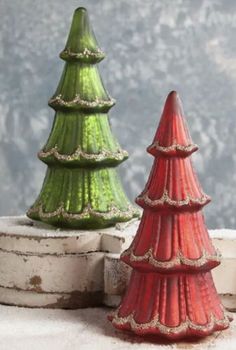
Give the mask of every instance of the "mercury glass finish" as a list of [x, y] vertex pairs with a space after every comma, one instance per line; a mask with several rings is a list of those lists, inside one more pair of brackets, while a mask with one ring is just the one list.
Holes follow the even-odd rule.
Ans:
[[177, 93], [173, 90], [167, 98], [157, 131], [151, 146], [147, 149], [154, 157], [154, 162], [149, 178], [143, 191], [136, 201], [144, 210], [136, 235], [129, 248], [121, 254], [121, 260], [133, 268], [128, 287], [118, 309], [110, 314], [109, 318], [116, 329], [130, 331], [141, 336], [161, 336], [173, 341], [185, 338], [203, 337], [228, 328], [232, 319], [227, 315], [215, 288], [213, 279], [210, 271], [220, 263], [220, 254], [214, 247], [209, 236], [202, 211], [203, 206], [210, 202], [210, 197], [203, 192], [190, 159], [191, 154], [198, 149], [191, 138], [185, 119], [181, 101]]
[[56, 112], [51, 133], [46, 144], [39, 153], [39, 158], [48, 165], [48, 168], [41, 192], [33, 206], [28, 210], [27, 214], [30, 218], [42, 221], [59, 227], [84, 228], [88, 229], [101, 228], [116, 224], [118, 222], [127, 221], [139, 215], [138, 210], [131, 205], [124, 192], [115, 168], [119, 164], [128, 157], [127, 152], [121, 149], [110, 128], [107, 112], [116, 102], [109, 96], [104, 87], [96, 65], [104, 56], [98, 45], [89, 23], [87, 12], [84, 8], [78, 8], [74, 14], [70, 32], [66, 46], [59, 56], [66, 61], [63, 73], [57, 89], [53, 97], [49, 100], [49, 104]]

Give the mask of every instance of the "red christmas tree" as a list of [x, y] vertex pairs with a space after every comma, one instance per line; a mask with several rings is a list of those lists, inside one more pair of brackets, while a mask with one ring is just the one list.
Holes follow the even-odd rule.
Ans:
[[142, 218], [135, 238], [128, 250], [122, 254], [121, 259], [133, 268], [132, 274], [127, 291], [119, 308], [108, 317], [117, 329], [130, 330], [140, 335], [152, 334], [166, 337], [172, 339], [177, 339], [189, 336], [206, 336], [216, 331], [228, 328], [229, 321], [215, 289], [210, 270], [220, 264], [220, 258], [210, 240], [201, 209], [211, 200], [202, 190], [194, 170], [189, 156], [198, 149], [198, 145], [193, 144], [185, 122], [181, 102], [177, 94], [174, 90], [167, 98], [161, 120], [152, 144], [147, 150], [155, 159], [149, 179], [143, 192], [137, 197], [136, 201], [144, 210]]

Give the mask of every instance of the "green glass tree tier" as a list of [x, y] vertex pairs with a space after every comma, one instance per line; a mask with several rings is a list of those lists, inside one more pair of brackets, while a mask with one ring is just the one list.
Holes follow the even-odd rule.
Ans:
[[30, 218], [61, 227], [84, 229], [102, 228], [137, 217], [139, 213], [137, 209], [131, 205], [125, 194], [116, 171], [115, 167], [128, 157], [127, 152], [121, 149], [117, 141], [111, 131], [107, 112], [116, 103], [108, 94], [104, 87], [96, 64], [104, 58], [104, 54], [99, 48], [95, 37], [89, 23], [87, 12], [84, 8], [78, 8], [74, 14], [70, 32], [66, 46], [59, 56], [66, 61], [62, 76], [55, 94], [48, 103], [56, 112], [52, 129], [47, 143], [39, 153], [39, 158], [49, 167], [39, 197], [27, 213]]

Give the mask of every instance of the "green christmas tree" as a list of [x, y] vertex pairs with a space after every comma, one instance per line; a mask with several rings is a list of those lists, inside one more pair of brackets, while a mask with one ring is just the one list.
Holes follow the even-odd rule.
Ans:
[[99, 49], [96, 39], [90, 26], [87, 11], [83, 8], [79, 8], [75, 11], [66, 47], [59, 56], [66, 62], [62, 76], [55, 94], [49, 101], [49, 105], [56, 111], [53, 126], [47, 143], [39, 153], [39, 159], [47, 164], [48, 168], [41, 191], [36, 201], [27, 213], [28, 217], [61, 227], [80, 228], [102, 228], [121, 222], [127, 221], [139, 215], [137, 209], [131, 205], [124, 192], [115, 168], [118, 165], [128, 157], [127, 152], [121, 149], [110, 128], [108, 116], [108, 112], [115, 102], [108, 94], [104, 87], [96, 64], [104, 58], [104, 53]]

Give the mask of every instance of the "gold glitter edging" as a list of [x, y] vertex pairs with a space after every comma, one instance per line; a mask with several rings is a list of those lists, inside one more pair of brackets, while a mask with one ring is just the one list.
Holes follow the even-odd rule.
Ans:
[[189, 195], [184, 199], [182, 200], [174, 200], [169, 197], [168, 192], [169, 191], [165, 190], [161, 198], [157, 199], [154, 200], [150, 199], [148, 192], [147, 192], [141, 196], [137, 196], [137, 201], [144, 201], [144, 203], [151, 206], [155, 206], [167, 204], [171, 206], [178, 207], [180, 207], [191, 204], [196, 204], [203, 205], [207, 203], [210, 199], [210, 197], [204, 194], [201, 198], [194, 198]]
[[50, 156], [52, 156], [58, 160], [72, 161], [77, 159], [80, 157], [86, 160], [94, 160], [98, 162], [101, 161], [108, 159], [106, 158], [111, 158], [115, 160], [121, 160], [127, 157], [128, 157], [128, 152], [124, 151], [125, 150], [120, 150], [116, 152], [106, 151], [108, 150], [103, 150], [102, 152], [95, 154], [90, 154], [83, 151], [82, 150], [80, 146], [76, 149], [74, 153], [68, 155], [59, 153], [58, 151], [58, 147], [57, 145], [51, 149], [50, 150], [45, 152], [43, 150], [38, 153], [39, 158], [46, 158]]
[[152, 145], [147, 148], [151, 149], [154, 148], [158, 151], [165, 153], [167, 153], [171, 151], [175, 151], [188, 152], [186, 153], [191, 152], [198, 149], [199, 148], [197, 144], [190, 144], [185, 146], [180, 144], [177, 144], [175, 143], [169, 146], [160, 146], [158, 141], [155, 141]]
[[190, 329], [204, 332], [213, 330], [216, 325], [219, 326], [228, 327], [230, 322], [224, 310], [224, 318], [221, 320], [217, 320], [213, 314], [210, 315], [210, 322], [204, 325], [199, 325], [194, 323], [188, 318], [178, 326], [172, 327], [167, 326], [163, 324], [159, 321], [159, 317], [150, 321], [146, 323], [137, 323], [134, 318], [134, 312], [125, 317], [119, 317], [118, 315], [120, 307], [116, 311], [111, 314], [112, 319], [112, 323], [116, 325], [122, 325], [129, 324], [133, 331], [143, 330], [147, 330], [150, 328], [158, 328], [161, 333], [166, 334], [175, 334], [180, 333], [185, 331], [189, 328]]
[[94, 101], [91, 101], [83, 100], [78, 93], [72, 101], [66, 101], [63, 99], [61, 94], [60, 94], [54, 98], [51, 98], [49, 101], [49, 105], [58, 105], [62, 107], [73, 107], [74, 105], [78, 105], [82, 107], [92, 108], [101, 107], [112, 107], [115, 103], [116, 102], [115, 99], [111, 98], [109, 99], [111, 100], [100, 100], [97, 96]]
[[132, 205], [129, 205], [127, 210], [126, 211], [122, 211], [116, 207], [115, 206], [111, 206], [108, 211], [104, 213], [93, 210], [90, 205], [86, 206], [81, 213], [73, 214], [75, 213], [68, 213], [64, 208], [64, 203], [61, 203], [61, 204], [55, 211], [51, 212], [44, 212], [42, 203], [38, 207], [30, 208], [27, 213], [28, 215], [37, 213], [40, 216], [38, 217], [43, 219], [52, 218], [57, 216], [61, 216], [65, 219], [70, 219], [77, 220], [86, 219], [90, 215], [97, 218], [101, 218], [107, 220], [114, 218], [114, 217], [119, 218], [125, 219], [129, 219], [134, 216], [136, 212]]
[[77, 59], [84, 58], [90, 58], [90, 57], [99, 59], [105, 57], [105, 53], [100, 49], [97, 49], [97, 51], [92, 51], [87, 48], [85, 48], [83, 52], [79, 52], [77, 53], [73, 52], [69, 49], [67, 49], [63, 50], [60, 54], [60, 56], [66, 55], [67, 56], [70, 58], [79, 58]]
[[140, 256], [135, 255], [132, 248], [130, 248], [123, 252], [121, 256], [129, 256], [131, 262], [141, 262], [147, 260], [147, 262], [155, 267], [157, 267], [165, 269], [169, 269], [181, 264], [194, 267], [200, 267], [204, 265], [209, 261], [216, 261], [220, 262], [221, 258], [221, 254], [217, 249], [215, 255], [211, 255], [204, 249], [201, 257], [197, 259], [192, 259], [186, 258], [180, 251], [173, 260], [166, 261], [162, 261], [158, 260], [153, 257], [153, 250], [151, 247], [144, 255]]

